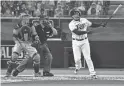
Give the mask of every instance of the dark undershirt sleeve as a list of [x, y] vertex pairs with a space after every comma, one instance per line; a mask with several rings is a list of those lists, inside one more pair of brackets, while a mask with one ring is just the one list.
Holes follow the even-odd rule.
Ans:
[[91, 23], [93, 24], [89, 27], [91, 27], [95, 28], [96, 27], [100, 27], [101, 25], [102, 24]]
[[74, 32], [74, 33], [78, 35], [87, 34], [89, 32], [85, 31], [79, 31], [76, 29], [72, 31]]

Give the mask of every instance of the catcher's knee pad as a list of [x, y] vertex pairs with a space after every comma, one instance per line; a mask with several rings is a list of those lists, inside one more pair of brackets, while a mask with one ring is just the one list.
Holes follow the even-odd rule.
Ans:
[[26, 57], [26, 58], [22, 60], [19, 64], [16, 69], [20, 72], [24, 71], [26, 67], [29, 60], [29, 57]]
[[33, 58], [33, 62], [34, 72], [37, 73], [39, 72], [40, 64], [40, 55], [37, 53], [36, 53]]
[[40, 64], [40, 55], [37, 53], [36, 52], [33, 56], [33, 62], [37, 64]]
[[11, 73], [13, 69], [17, 66], [17, 62], [12, 62], [11, 60], [7, 62], [8, 66], [7, 71], [7, 73]]
[[12, 53], [11, 61], [13, 62], [17, 61], [18, 57], [19, 57], [19, 53], [15, 52]]

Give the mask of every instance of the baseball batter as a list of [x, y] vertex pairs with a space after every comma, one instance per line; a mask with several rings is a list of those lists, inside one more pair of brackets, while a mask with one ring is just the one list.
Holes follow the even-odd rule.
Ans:
[[[40, 57], [35, 48], [31, 46], [32, 40], [33, 39], [35, 39], [37, 41], [39, 40], [38, 36], [35, 30], [36, 29], [31, 28], [28, 24], [29, 23], [29, 19], [27, 15], [23, 15], [21, 18], [21, 22], [20, 23], [22, 24], [18, 24], [17, 28], [14, 28], [13, 31], [13, 38], [15, 42], [15, 45], [13, 49], [11, 59], [8, 63], [8, 67], [6, 75], [6, 77], [9, 77], [11, 74], [11, 72], [13, 76], [17, 76], [18, 74], [18, 73], [22, 72], [25, 68], [26, 65], [29, 58], [30, 56], [33, 60], [33, 64], [35, 75], [36, 76], [40, 76], [39, 67], [40, 69]], [[13, 72], [14, 67], [16, 64], [16, 62], [22, 50], [24, 50], [26, 53], [25, 58], [17, 67]]]
[[97, 78], [96, 73], [94, 69], [94, 67], [93, 63], [91, 59], [90, 52], [90, 47], [87, 35], [87, 33], [89, 33], [89, 31], [87, 31], [87, 29], [89, 26], [92, 27], [97, 27], [104, 26], [104, 24], [96, 24], [89, 21], [85, 18], [80, 18], [80, 12], [78, 11], [73, 11], [69, 14], [71, 15], [73, 19], [69, 24], [69, 29], [71, 30], [72, 34], [72, 45], [74, 57], [75, 65], [76, 68], [74, 72], [77, 74], [77, 73], [80, 69], [82, 67], [81, 60], [81, 53], [83, 53], [85, 59], [88, 66], [91, 77], [96, 78]]

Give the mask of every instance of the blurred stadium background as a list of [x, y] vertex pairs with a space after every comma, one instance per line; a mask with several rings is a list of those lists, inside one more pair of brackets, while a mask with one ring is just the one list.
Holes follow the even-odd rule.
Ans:
[[[106, 1], [101, 0], [81, 1], [62, 0], [54, 1], [46, 0], [48, 1], [33, 1], [29, 0], [31, 1], [1, 1], [1, 41], [2, 45], [1, 50], [2, 50], [1, 55], [2, 64], [1, 65], [2, 68], [6, 68], [6, 62], [9, 58], [10, 59], [12, 47], [13, 47], [14, 43], [12, 39], [12, 32], [13, 28], [17, 23], [19, 19], [19, 16], [23, 14], [28, 14], [31, 16], [31, 20], [32, 20], [44, 14], [49, 16], [52, 23], [57, 30], [59, 34], [58, 35], [48, 39], [48, 44], [54, 57], [52, 67], [57, 68], [65, 68], [69, 67], [74, 66], [73, 55], [72, 49], [71, 46], [71, 33], [68, 27], [68, 23], [71, 21], [71, 17], [69, 16], [70, 10], [71, 12], [73, 8], [80, 11], [82, 15], [80, 16], [88, 18], [90, 21], [97, 22], [105, 22], [111, 14], [112, 14], [119, 4], [124, 4], [124, 1]], [[124, 43], [124, 7], [123, 5], [109, 22], [106, 28], [102, 28], [102, 27], [94, 29], [94, 30], [93, 34], [89, 35], [88, 34], [91, 45], [91, 52], [93, 61], [95, 65], [95, 67], [101, 68], [102, 67], [106, 68], [107, 67], [124, 67], [123, 59], [124, 53], [124, 47], [123, 49]], [[20, 55], [20, 61], [23, 57], [23, 53], [21, 57]], [[85, 62], [82, 67], [86, 67]], [[82, 60], [82, 63], [86, 61]], [[93, 28], [88, 28], [91, 29]]]

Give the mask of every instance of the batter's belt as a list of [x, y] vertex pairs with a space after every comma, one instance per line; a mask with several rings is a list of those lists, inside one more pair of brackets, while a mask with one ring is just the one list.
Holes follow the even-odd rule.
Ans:
[[74, 40], [81, 41], [87, 39], [87, 37], [86, 37], [82, 39], [72, 38]]

